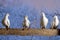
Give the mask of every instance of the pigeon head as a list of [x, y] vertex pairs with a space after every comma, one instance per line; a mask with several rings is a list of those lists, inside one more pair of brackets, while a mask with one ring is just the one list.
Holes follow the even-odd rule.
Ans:
[[26, 19], [28, 19], [28, 16], [23, 17]]
[[6, 16], [9, 16], [9, 13], [7, 13]]
[[42, 12], [42, 16], [45, 16], [45, 14], [46, 13]]
[[55, 15], [54, 18], [55, 19], [59, 18]]

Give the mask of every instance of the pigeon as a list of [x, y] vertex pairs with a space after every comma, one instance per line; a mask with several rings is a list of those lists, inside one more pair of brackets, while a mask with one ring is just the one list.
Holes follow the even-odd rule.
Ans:
[[53, 20], [51, 24], [51, 28], [54, 29], [56, 29], [58, 27], [59, 23], [58, 15], [57, 17], [56, 14], [53, 18]]
[[43, 11], [41, 14], [41, 19], [40, 24], [42, 29], [45, 29], [48, 23], [48, 19]]
[[2, 23], [6, 28], [8, 30], [10, 26], [10, 20], [8, 19], [9, 15], [9, 13], [7, 13], [2, 21]]
[[29, 30], [30, 26], [30, 21], [28, 20], [28, 16], [26, 16], [24, 17], [23, 26], [23, 30], [26, 28], [28, 28]]

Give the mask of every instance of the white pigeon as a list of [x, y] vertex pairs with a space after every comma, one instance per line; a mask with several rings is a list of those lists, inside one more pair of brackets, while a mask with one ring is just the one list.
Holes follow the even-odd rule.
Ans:
[[57, 17], [56, 14], [53, 18], [52, 24], [51, 25], [53, 29], [56, 29], [58, 27], [59, 23], [58, 15]]
[[30, 21], [28, 20], [28, 16], [25, 16], [24, 18], [23, 25], [23, 29], [26, 28], [28, 28], [29, 30], [30, 26]]
[[42, 29], [45, 28], [46, 28], [47, 24], [48, 24], [48, 20], [44, 12], [42, 12], [40, 24]]
[[2, 21], [3, 25], [6, 27], [7, 31], [10, 26], [10, 20], [8, 19], [9, 15], [9, 13], [7, 13]]

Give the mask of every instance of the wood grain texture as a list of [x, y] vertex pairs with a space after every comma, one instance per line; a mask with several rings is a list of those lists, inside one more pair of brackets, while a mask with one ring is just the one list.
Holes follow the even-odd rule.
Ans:
[[4, 28], [0, 28], [0, 35], [15, 35], [26, 36], [37, 35], [41, 36], [39, 35], [44, 36], [52, 36], [59, 35], [60, 33], [59, 34], [60, 30], [58, 29], [23, 29], [25, 30], [20, 29], [16, 29], [12, 28], [7, 30]]

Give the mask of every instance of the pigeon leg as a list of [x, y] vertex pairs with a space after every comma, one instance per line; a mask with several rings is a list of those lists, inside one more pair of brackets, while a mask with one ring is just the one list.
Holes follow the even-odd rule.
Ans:
[[55, 26], [54, 29], [57, 29], [58, 26]]
[[23, 31], [26, 27], [27, 26], [23, 26], [23, 30], [22, 28]]
[[8, 30], [8, 26], [6, 26], [6, 30]]
[[45, 29], [45, 27], [42, 27], [42, 29]]
[[58, 26], [54, 26], [52, 27], [50, 28], [52, 29], [57, 29]]
[[29, 30], [31, 28], [29, 27], [26, 29]]

